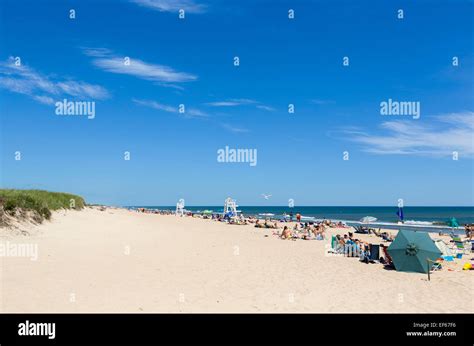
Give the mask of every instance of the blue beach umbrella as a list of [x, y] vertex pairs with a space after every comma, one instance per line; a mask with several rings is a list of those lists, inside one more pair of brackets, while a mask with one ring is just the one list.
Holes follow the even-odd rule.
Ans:
[[442, 255], [441, 252], [430, 237], [428, 233], [404, 230], [400, 230], [398, 233], [396, 238], [388, 248], [388, 252], [392, 259], [395, 267], [397, 271], [411, 272], [428, 273], [432, 263]]
[[401, 207], [399, 207], [397, 213], [398, 218], [399, 216], [399, 220], [403, 222], [404, 218], [403, 208]]

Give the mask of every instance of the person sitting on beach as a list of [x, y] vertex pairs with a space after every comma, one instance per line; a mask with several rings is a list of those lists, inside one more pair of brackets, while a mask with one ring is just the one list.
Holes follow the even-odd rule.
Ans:
[[344, 248], [344, 252], [346, 256], [351, 257], [355, 256], [358, 245], [354, 239], [352, 237], [352, 233], [349, 232], [349, 235], [346, 234], [345, 233], [343, 238], [345, 243]]
[[338, 234], [336, 236], [337, 240], [338, 238], [338, 243], [342, 245], [345, 245], [346, 241], [345, 241], [344, 237]]
[[326, 238], [325, 229], [324, 225], [321, 225], [319, 229], [319, 233], [322, 239], [325, 239]]
[[314, 232], [313, 228], [310, 227], [306, 230], [302, 230], [302, 233], [301, 238], [305, 240], [309, 240], [314, 239], [313, 236], [313, 232]]
[[338, 234], [336, 234], [336, 240], [335, 249], [336, 253], [342, 253], [344, 252], [345, 242], [342, 236]]
[[284, 226], [284, 228], [281, 234], [281, 238], [284, 239], [291, 239], [293, 235], [290, 229], [286, 226]]
[[324, 240], [325, 238], [324, 231], [317, 231], [316, 234], [316, 240]]
[[373, 234], [379, 237], [383, 236], [381, 234], [381, 230], [380, 228], [377, 230], [373, 229], [371, 230]]
[[374, 261], [370, 261], [370, 246], [368, 243], [364, 242], [360, 241], [362, 242], [359, 242], [360, 250], [359, 248], [360, 254], [360, 261], [365, 263], [367, 264]]
[[395, 268], [393, 261], [391, 257], [388, 252], [388, 248], [383, 244], [380, 244], [380, 249], [382, 249], [383, 255], [383, 257], [380, 257], [380, 263], [386, 264], [384, 265], [391, 268]]
[[324, 233], [325, 230], [323, 225], [321, 224], [317, 225], [319, 226], [314, 226], [314, 229], [313, 227], [312, 231], [314, 235], [317, 240], [323, 240], [325, 238]]
[[390, 233], [386, 232], [382, 232], [381, 235], [382, 239], [386, 241], [389, 241], [390, 242], [394, 240]]
[[236, 224], [241, 225], [247, 225], [248, 223], [246, 218], [242, 215], [240, 215], [240, 216], [237, 220]]

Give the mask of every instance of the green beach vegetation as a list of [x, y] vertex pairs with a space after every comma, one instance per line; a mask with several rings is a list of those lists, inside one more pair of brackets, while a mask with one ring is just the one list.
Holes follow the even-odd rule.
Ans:
[[79, 210], [85, 207], [85, 202], [83, 198], [79, 196], [67, 193], [56, 192], [52, 192], [41, 190], [0, 189], [0, 214], [6, 214], [15, 217], [25, 217], [30, 216], [34, 221], [41, 222], [45, 219], [50, 219], [52, 211], [62, 209], [75, 209]]

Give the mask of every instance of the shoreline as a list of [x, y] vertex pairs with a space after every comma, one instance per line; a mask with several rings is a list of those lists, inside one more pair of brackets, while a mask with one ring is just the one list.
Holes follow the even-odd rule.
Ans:
[[[406, 221], [402, 223], [379, 220], [375, 222], [369, 223], [362, 222], [357, 219], [348, 219], [333, 217], [315, 217], [302, 215], [301, 222], [310, 224], [323, 222], [328, 219], [334, 223], [342, 223], [354, 227], [358, 226], [376, 228], [387, 230], [387, 229], [396, 230], [400, 228], [416, 231], [420, 231], [432, 233], [447, 234], [447, 233], [464, 234], [466, 229], [462, 226], [456, 227], [449, 227], [446, 223], [411, 220]], [[262, 220], [267, 220], [271, 222], [289, 222], [288, 213], [281, 214], [265, 213], [246, 213], [242, 212], [241, 215], [245, 218], [256, 218]], [[129, 206], [125, 207], [119, 207], [128, 210], [140, 210], [143, 212], [163, 214], [167, 215], [176, 213], [171, 207], [137, 206]], [[194, 209], [185, 209], [184, 211], [187, 216], [194, 215], [204, 215], [202, 209], [206, 210], [210, 207], [194, 206], [190, 206]], [[222, 211], [213, 211], [210, 215], [213, 217], [222, 213]], [[283, 207], [265, 207], [261, 206], [257, 207], [244, 207], [243, 208], [285, 208]], [[392, 208], [390, 207], [378, 207], [381, 208]], [[441, 207], [432, 207], [435, 208], [443, 208]], [[308, 207], [311, 208], [318, 208], [316, 207]], [[355, 208], [353, 207], [345, 207], [348, 208]]]

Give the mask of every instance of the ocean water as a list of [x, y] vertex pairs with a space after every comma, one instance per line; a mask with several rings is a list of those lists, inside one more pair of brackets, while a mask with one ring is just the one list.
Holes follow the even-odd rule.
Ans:
[[[285, 213], [288, 214], [293, 210], [293, 214], [300, 213], [304, 219], [327, 219], [338, 220], [357, 221], [366, 216], [372, 216], [377, 218], [379, 222], [398, 222], [397, 207], [375, 207], [366, 206], [362, 207], [346, 206], [308, 206], [289, 208], [286, 206], [239, 206], [238, 209], [245, 215], [251, 215], [265, 217], [261, 214], [274, 214], [277, 218]], [[445, 224], [450, 218], [455, 217], [461, 226], [467, 223], [474, 223], [474, 207], [404, 207], [404, 217], [405, 223], [422, 224]], [[185, 209], [194, 212], [206, 210], [211, 210], [215, 212], [222, 212], [223, 206], [186, 206]], [[175, 206], [133, 206], [154, 209], [166, 209], [175, 210]]]

